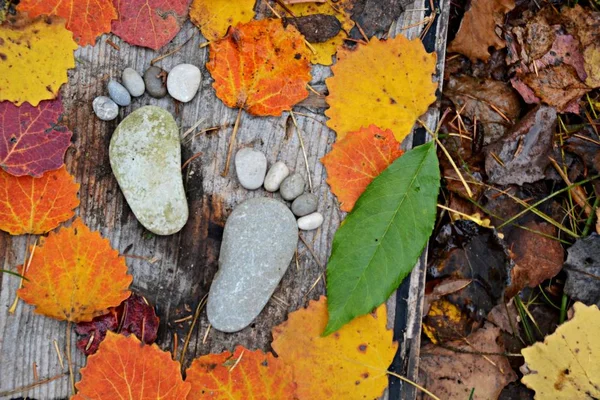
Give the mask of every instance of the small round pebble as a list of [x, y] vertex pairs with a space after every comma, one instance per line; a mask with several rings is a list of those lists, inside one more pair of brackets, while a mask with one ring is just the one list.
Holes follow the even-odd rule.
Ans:
[[189, 64], [180, 64], [173, 68], [169, 73], [167, 80], [167, 88], [170, 95], [175, 99], [181, 102], [188, 102], [192, 100], [198, 91], [201, 79], [201, 72], [197, 66]]
[[117, 104], [121, 106], [128, 106], [131, 102], [131, 96], [127, 89], [123, 85], [111, 79], [108, 83], [108, 92], [111, 99]]
[[311, 193], [305, 193], [300, 196], [294, 200], [291, 206], [291, 209], [294, 214], [299, 217], [302, 217], [317, 211], [318, 205], [318, 200], [317, 196]]
[[126, 88], [133, 97], [138, 97], [143, 95], [145, 91], [145, 85], [143, 80], [140, 74], [135, 70], [131, 68], [127, 68], [123, 70], [122, 77], [123, 86]]
[[297, 220], [298, 225], [299, 229], [307, 231], [316, 229], [322, 225], [324, 218], [319, 212], [315, 212], [308, 215], [302, 217]]
[[156, 98], [160, 98], [164, 97], [167, 93], [167, 89], [162, 77], [166, 72], [162, 69], [156, 66], [152, 66], [145, 71], [143, 78], [145, 84], [146, 90], [151, 96]]
[[270, 192], [274, 192], [278, 190], [280, 186], [284, 179], [288, 177], [290, 173], [289, 169], [281, 160], [272, 165], [267, 174], [265, 178], [264, 185], [265, 189]]
[[305, 188], [305, 181], [303, 177], [298, 173], [294, 173], [283, 180], [280, 187], [280, 193], [283, 199], [288, 201], [292, 201], [303, 193]]
[[248, 190], [255, 190], [262, 186], [265, 178], [267, 163], [265, 155], [261, 152], [248, 148], [243, 148], [237, 152], [235, 159], [236, 174], [241, 185]]
[[104, 96], [99, 96], [94, 99], [92, 104], [94, 112], [98, 118], [105, 121], [109, 121], [113, 120], [117, 117], [119, 109], [117, 104], [112, 100], [108, 97]]

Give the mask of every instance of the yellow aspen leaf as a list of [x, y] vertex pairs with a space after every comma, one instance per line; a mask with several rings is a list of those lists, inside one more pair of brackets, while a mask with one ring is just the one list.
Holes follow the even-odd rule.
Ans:
[[255, 14], [254, 11], [255, 0], [194, 0], [191, 5], [189, 13], [191, 21], [200, 28], [201, 33], [207, 40], [212, 41], [220, 39], [225, 36], [230, 26], [234, 26], [240, 23], [246, 23], [253, 19]]
[[180, 400], [185, 399], [190, 390], [190, 384], [184, 382], [181, 376], [179, 362], [172, 360], [170, 352], [162, 351], [156, 344], [145, 345], [134, 335], [125, 336], [108, 331], [106, 337], [101, 343], [97, 352], [88, 358], [86, 367], [81, 369], [81, 380], [74, 385], [79, 392], [70, 400], [118, 400], [131, 399], [148, 400], [152, 399], [169, 400]]
[[579, 301], [574, 304], [575, 315], [572, 319], [559, 326], [553, 334], [546, 337], [543, 342], [539, 342], [522, 350], [529, 373], [524, 375], [521, 381], [528, 387], [536, 392], [535, 398], [541, 400], [563, 400], [600, 398], [600, 335], [600, 311], [596, 305], [587, 306]]
[[190, 367], [186, 372], [186, 381], [192, 385], [187, 400], [201, 400], [205, 399], [220, 400], [296, 400], [295, 392], [296, 386], [292, 378], [292, 368], [279, 358], [275, 358], [271, 353], [265, 353], [259, 350], [251, 351], [241, 346], [237, 346], [233, 353], [227, 351], [220, 354], [210, 354], [195, 359]]
[[77, 194], [80, 186], [64, 167], [57, 170], [47, 172], [40, 178], [35, 178], [28, 176], [19, 177], [11, 175], [0, 168], [0, 229], [13, 235], [30, 234], [44, 234], [55, 228], [72, 217], [75, 209], [79, 204]]
[[342, 211], [351, 211], [355, 203], [371, 182], [397, 158], [403, 154], [399, 143], [389, 129], [384, 131], [372, 125], [355, 132], [350, 133], [333, 145], [332, 151], [325, 156], [321, 160], [327, 171], [327, 182], [340, 202]]
[[321, 336], [327, 324], [328, 317], [326, 297], [322, 296], [318, 301], [311, 301], [306, 309], [301, 309], [289, 314], [288, 320], [273, 329], [273, 348], [282, 360], [292, 366], [295, 380], [298, 386], [297, 395], [300, 400], [329, 399], [342, 399], [346, 400], [378, 398], [388, 385], [387, 369], [391, 363], [397, 350], [397, 343], [393, 341], [393, 332], [386, 327], [387, 321], [386, 307], [384, 303], [372, 313], [356, 318], [337, 331], [325, 337]]
[[129, 286], [132, 281], [132, 276], [127, 274], [127, 268], [124, 258], [119, 256], [118, 251], [114, 250], [107, 239], [102, 238], [98, 232], [93, 232], [80, 220], [76, 220], [71, 227], [62, 229], [56, 233], [50, 233], [47, 238], [41, 238], [28, 269], [22, 274], [28, 279], [23, 282], [23, 288], [18, 290], [18, 295], [27, 303], [35, 306], [37, 313], [57, 319], [73, 322], [91, 321], [95, 317], [106, 313], [109, 307], [115, 307], [130, 296]]
[[15, 16], [10, 16], [5, 22], [0, 25], [0, 101], [10, 101], [17, 105], [27, 102], [34, 106], [38, 105], [41, 100], [55, 99], [62, 84], [67, 82], [67, 70], [75, 66], [73, 51], [77, 48], [77, 44], [73, 41], [71, 32], [64, 28], [64, 20], [60, 18], [43, 16], [34, 19], [30, 19], [22, 13]]
[[421, 41], [417, 39], [410, 40], [400, 34], [394, 39], [382, 40], [373, 37], [367, 45], [358, 44], [355, 50], [342, 49], [337, 53], [338, 61], [332, 68], [333, 76], [325, 80], [329, 91], [327, 102], [331, 107], [324, 113], [330, 118], [326, 124], [336, 132], [338, 139], [342, 138], [348, 133], [373, 124], [382, 129], [392, 129], [397, 140], [401, 142], [410, 132], [418, 117], [427, 111], [429, 105], [435, 101], [435, 91], [438, 84], [431, 81], [436, 67], [436, 54], [426, 52]]

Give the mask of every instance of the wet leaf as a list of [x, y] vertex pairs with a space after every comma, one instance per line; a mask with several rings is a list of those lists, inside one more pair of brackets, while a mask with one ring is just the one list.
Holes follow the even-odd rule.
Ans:
[[112, 0], [118, 13], [118, 18], [112, 24], [112, 32], [130, 44], [149, 48], [157, 50], [172, 40], [180, 30], [183, 23], [187, 18], [189, 5], [191, 0]]
[[329, 335], [356, 317], [368, 313], [386, 300], [413, 268], [431, 234], [435, 220], [437, 199], [440, 181], [438, 162], [433, 144], [428, 142], [405, 153], [380, 174], [367, 188], [334, 236], [332, 252], [327, 265], [327, 284], [329, 319], [325, 334]]
[[[370, 38], [376, 35], [388, 33], [392, 24], [397, 21], [400, 16], [405, 9], [405, 5], [410, 4], [410, 1], [404, 0], [354, 0], [354, 5], [352, 9], [352, 20], [360, 25], [367, 37]], [[356, 39], [363, 39], [362, 35], [356, 27], [351, 34]]]
[[[338, 62], [332, 67], [333, 77], [326, 79], [326, 83], [329, 90], [327, 101], [330, 107], [325, 113], [330, 118], [326, 125], [336, 132], [338, 140], [342, 138], [348, 133], [373, 124], [384, 130], [391, 129], [400, 143], [410, 132], [418, 117], [427, 111], [430, 104], [434, 102], [437, 83], [432, 82], [432, 75], [435, 71], [436, 61], [435, 53], [427, 54], [420, 39], [409, 40], [400, 34], [395, 39], [381, 40], [374, 38], [366, 45], [358, 45], [355, 50], [342, 49], [338, 53]], [[373, 79], [363, 79], [368, 75]]]
[[600, 236], [594, 233], [587, 237], [579, 239], [568, 249], [568, 254], [564, 268], [567, 273], [567, 278], [564, 289], [566, 294], [571, 298], [589, 305], [594, 304], [600, 305]]
[[34, 19], [28, 19], [23, 13], [16, 16], [10, 16], [5, 22], [0, 25], [0, 66], [3, 70], [0, 74], [0, 101], [7, 100], [17, 105], [27, 102], [34, 106], [38, 105], [41, 100], [55, 99], [62, 84], [67, 82], [67, 70], [75, 66], [73, 51], [78, 47], [72, 39], [72, 34], [64, 26], [64, 20], [57, 17], [41, 17]]
[[79, 220], [76, 220], [71, 227], [62, 229], [56, 233], [50, 233], [47, 238], [41, 238], [28, 269], [23, 275], [29, 279], [23, 283], [23, 288], [18, 290], [18, 294], [25, 302], [34, 306], [37, 313], [61, 320], [76, 322], [88, 321], [107, 312], [109, 307], [117, 306], [130, 295], [129, 287], [133, 276], [128, 275], [124, 259], [110, 245], [109, 241], [101, 237], [98, 232], [93, 232]]
[[38, 107], [33, 107], [26, 103], [18, 107], [9, 102], [0, 102], [0, 167], [11, 174], [17, 176], [28, 175], [39, 177], [47, 171], [60, 168], [63, 164], [65, 153], [70, 144], [72, 134], [66, 127], [58, 125], [63, 112], [62, 102], [59, 98], [55, 100], [41, 102]]
[[400, 145], [390, 130], [383, 131], [372, 125], [355, 132], [350, 133], [333, 145], [333, 150], [320, 160], [326, 168], [328, 177], [327, 182], [331, 187], [333, 192], [337, 197], [343, 211], [351, 211], [356, 201], [371, 182], [397, 158], [403, 154]]
[[[92, 1], [70, 0], [21, 0], [18, 7], [20, 11], [28, 13], [31, 18], [35, 18], [41, 15], [56, 15], [66, 20], [66, 28], [72, 32], [75, 39], [80, 46], [94, 45], [97, 37], [104, 33], [110, 33], [111, 21], [117, 17], [117, 13], [111, 1]], [[57, 55], [55, 60], [59, 59]]]
[[243, 400], [247, 399], [262, 400], [291, 400], [298, 399], [295, 395], [296, 385], [293, 381], [291, 365], [286, 365], [281, 358], [276, 358], [270, 353], [265, 353], [260, 350], [251, 351], [241, 346], [237, 346], [233, 353], [226, 351], [220, 354], [211, 354], [200, 357], [194, 360], [186, 372], [186, 381], [192, 385], [187, 400], [213, 399], [218, 400]]
[[318, 14], [314, 14], [292, 18], [284, 18], [284, 25], [291, 24], [303, 35], [308, 42], [313, 43], [321, 43], [326, 42], [339, 34], [342, 28], [340, 21], [334, 15]]
[[306, 47], [301, 35], [293, 26], [283, 27], [281, 20], [268, 20], [254, 21], [232, 27], [224, 38], [210, 43], [210, 58], [206, 66], [215, 81], [213, 85], [217, 95], [228, 107], [241, 108], [254, 115], [269, 116], [277, 116], [308, 96], [306, 86], [310, 79], [309, 51]]
[[504, 48], [507, 44], [496, 34], [496, 26], [503, 23], [504, 15], [515, 7], [515, 0], [472, 0], [470, 8], [465, 13], [458, 32], [453, 40], [448, 47], [448, 52], [457, 52], [466, 56], [474, 62], [478, 59], [486, 61], [490, 58], [489, 48], [492, 47], [499, 49]]
[[207, 40], [212, 41], [220, 39], [225, 36], [230, 26], [234, 26], [240, 23], [244, 23], [248, 22], [254, 18], [254, 7], [256, 0], [239, 0], [235, 1], [227, 0], [193, 0], [189, 13], [191, 21], [200, 28], [202, 34]]
[[539, 342], [532, 346], [522, 350], [528, 372], [521, 380], [526, 386], [536, 391], [536, 398], [545, 399], [568, 400], [573, 399], [600, 398], [600, 365], [597, 361], [600, 354], [600, 312], [595, 305], [589, 307], [577, 301], [574, 305], [575, 313], [573, 319], [558, 327], [555, 333], [545, 338], [543, 343]]
[[272, 347], [283, 361], [292, 366], [295, 380], [298, 385], [297, 395], [299, 400], [328, 399], [343, 399], [347, 400], [371, 398], [378, 398], [387, 386], [388, 382], [386, 372], [393, 359], [397, 349], [397, 343], [393, 341], [393, 332], [387, 329], [387, 317], [385, 305], [378, 307], [373, 313], [359, 317], [329, 336], [320, 336], [328, 321], [327, 299], [323, 296], [317, 301], [311, 301], [306, 309], [301, 309], [289, 314], [287, 321], [274, 328]]
[[0, 169], [0, 229], [13, 235], [30, 234], [43, 234], [48, 232], [73, 217], [75, 208], [80, 204], [77, 195], [80, 185], [76, 183], [73, 177], [63, 168], [45, 173], [41, 178], [34, 178], [27, 176], [17, 177], [9, 174]]
[[96, 353], [100, 344], [105, 338], [107, 331], [110, 331], [128, 336], [132, 333], [145, 344], [151, 344], [155, 342], [159, 326], [159, 319], [156, 315], [154, 308], [144, 297], [133, 292], [131, 296], [124, 301], [119, 306], [109, 308], [108, 313], [101, 316], [95, 317], [92, 321], [86, 322], [82, 322], [76, 325], [75, 330], [77, 334], [83, 337], [77, 341], [77, 347], [86, 355], [90, 355]]
[[71, 400], [131, 399], [147, 399], [178, 400], [185, 399], [190, 390], [190, 384], [183, 382], [180, 372], [180, 364], [172, 359], [170, 353], [161, 350], [156, 344], [150, 345], [144, 345], [133, 335], [126, 337], [112, 332], [108, 332], [97, 353], [88, 357], [86, 367], [81, 369], [81, 380], [75, 384], [78, 392]]

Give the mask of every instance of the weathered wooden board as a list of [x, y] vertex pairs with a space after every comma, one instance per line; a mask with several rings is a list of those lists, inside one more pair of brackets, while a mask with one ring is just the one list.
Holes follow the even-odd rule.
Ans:
[[[249, 192], [239, 186], [232, 172], [226, 177], [221, 177], [231, 130], [237, 111], [225, 107], [215, 96], [209, 75], [203, 66], [207, 60], [208, 50], [199, 46], [204, 40], [193, 25], [188, 22], [174, 40], [161, 53], [129, 45], [113, 35], [102, 36], [95, 45], [77, 49], [77, 68], [69, 72], [69, 83], [63, 87], [62, 94], [66, 112], [63, 119], [74, 132], [73, 145], [67, 154], [67, 167], [81, 185], [79, 215], [92, 229], [100, 231], [125, 256], [134, 281], [134, 288], [156, 305], [161, 321], [158, 343], [164, 349], [173, 350], [175, 339], [180, 352], [191, 322], [189, 317], [208, 290], [215, 272], [224, 222], [234, 206], [247, 198], [259, 196], [278, 196], [261, 191]], [[175, 115], [182, 132], [201, 121], [198, 129], [219, 126], [217, 131], [188, 136], [182, 147], [184, 160], [201, 153], [185, 170], [185, 183], [191, 218], [181, 233], [168, 237], [157, 237], [144, 230], [131, 213], [111, 172], [108, 159], [108, 145], [112, 132], [120, 120], [133, 110], [148, 104], [164, 107]], [[320, 200], [319, 209], [326, 218], [320, 230], [301, 234], [310, 249], [299, 240], [297, 263], [293, 262], [272, 299], [251, 326], [236, 334], [226, 334], [212, 330], [207, 334], [208, 323], [203, 312], [192, 335], [186, 359], [211, 352], [220, 352], [240, 344], [252, 348], [269, 349], [272, 327], [284, 321], [288, 312], [298, 309], [325, 292], [323, 274], [334, 234], [343, 216], [325, 181], [326, 173], [319, 159], [330, 150], [336, 135], [325, 126], [321, 99], [312, 99], [296, 109], [314, 189]], [[55, 347], [64, 352], [66, 324], [33, 314], [31, 307], [20, 302], [12, 314], [8, 312], [18, 288], [18, 278], [4, 274], [0, 277], [0, 398], [30, 396], [39, 399], [58, 399], [68, 397], [69, 386], [65, 365], [61, 365]], [[154, 57], [185, 43], [181, 50], [156, 64], [167, 70], [182, 62], [195, 64], [203, 70], [203, 78], [199, 94], [193, 101], [176, 109], [173, 99], [153, 99], [146, 95], [133, 101], [131, 106], [124, 108], [116, 122], [102, 122], [94, 117], [91, 107], [92, 98], [106, 93], [105, 84], [108, 77], [118, 77], [125, 66], [144, 71]], [[288, 113], [276, 118], [255, 118], [243, 113], [237, 147], [252, 146], [266, 153], [269, 163], [282, 160], [293, 169], [307, 176], [300, 140]], [[395, 312], [396, 299], [390, 299], [390, 325], [397, 314], [405, 317], [400, 356], [405, 358], [418, 356], [423, 280], [423, 263], [414, 272], [405, 291], [408, 295], [408, 308]], [[0, 267], [10, 270], [24, 261], [27, 246], [35, 243], [36, 237], [12, 237], [0, 232]], [[418, 0], [411, 4], [392, 30], [392, 36], [401, 32], [409, 37], [418, 37], [424, 26], [425, 0]], [[443, 68], [446, 18], [440, 18], [433, 35], [442, 35], [434, 45], [438, 51], [440, 72]], [[330, 75], [330, 69], [316, 65], [313, 69], [313, 87], [324, 91], [324, 79]], [[85, 365], [85, 359], [79, 351], [73, 350], [73, 361], [77, 369]], [[35, 382], [35, 375], [42, 379], [58, 377], [50, 382], [12, 393]], [[414, 380], [415, 360], [403, 366], [401, 371]], [[427, 116], [428, 125], [434, 126], [439, 112], [433, 108]], [[106, 43], [107, 37], [120, 46], [118, 51]], [[447, 15], [447, 0], [443, 0], [442, 15]]]

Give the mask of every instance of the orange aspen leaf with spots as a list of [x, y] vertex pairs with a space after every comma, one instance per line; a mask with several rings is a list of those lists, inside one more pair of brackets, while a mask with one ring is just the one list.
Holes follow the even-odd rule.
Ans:
[[438, 85], [431, 80], [436, 68], [436, 54], [426, 52], [422, 42], [418, 38], [411, 40], [399, 34], [396, 38], [384, 40], [373, 37], [368, 44], [358, 44], [354, 50], [340, 49], [337, 54], [338, 62], [332, 67], [333, 77], [325, 79], [329, 92], [327, 102], [330, 108], [324, 112], [329, 118], [326, 125], [336, 132], [338, 139], [342, 138], [349, 132], [357, 131], [362, 127], [373, 124], [382, 129], [392, 129], [397, 140], [401, 142], [410, 132], [418, 117], [422, 115], [435, 100], [435, 92]]
[[135, 335], [125, 336], [108, 331], [98, 350], [95, 354], [88, 357], [86, 367], [81, 369], [81, 380], [74, 385], [78, 391], [70, 400], [148, 399], [179, 400], [185, 399], [190, 389], [190, 384], [183, 381], [180, 371], [180, 364], [172, 359], [170, 353], [161, 350], [156, 344], [144, 345]]
[[241, 346], [237, 346], [233, 353], [227, 351], [220, 354], [211, 354], [197, 358], [186, 372], [186, 381], [192, 384], [187, 400], [243, 400], [247, 399], [262, 400], [296, 400], [295, 392], [296, 386], [292, 378], [292, 368], [280, 359], [275, 357], [270, 353], [265, 353], [260, 350], [251, 351]]
[[357, 317], [337, 331], [325, 337], [321, 336], [328, 322], [327, 298], [323, 296], [317, 301], [311, 301], [306, 309], [301, 309], [289, 314], [287, 321], [272, 330], [273, 338], [272, 347], [283, 361], [292, 366], [294, 379], [298, 386], [297, 395], [300, 400], [327, 399], [374, 399], [379, 397], [388, 385], [387, 370], [393, 359], [398, 345], [393, 340], [393, 332], [387, 329], [387, 317], [385, 304], [378, 307], [373, 313]]
[[63, 167], [57, 170], [47, 172], [40, 178], [33, 178], [29, 176], [23, 176], [19, 177], [11, 175], [0, 169], [0, 230], [5, 231], [13, 235], [30, 234], [43, 234], [48, 232], [73, 217], [75, 208], [80, 204], [77, 195], [80, 185], [76, 183], [73, 177]]
[[397, 158], [404, 154], [400, 148], [400, 144], [395, 138], [391, 130], [382, 130], [372, 124], [367, 128], [363, 128], [358, 131], [349, 133], [333, 145], [333, 149], [321, 160], [327, 171], [327, 182], [340, 202], [342, 211], [351, 211], [355, 203], [371, 182]]
[[19, 10], [27, 13], [30, 17], [34, 18], [43, 15], [56, 15], [66, 20], [66, 28], [72, 32], [77, 43], [81, 46], [94, 45], [98, 36], [110, 32], [111, 26], [111, 21], [117, 17], [117, 12], [111, 1], [79, 0], [21, 0], [18, 7]]
[[294, 105], [308, 96], [306, 86], [310, 80], [310, 52], [304, 43], [302, 35], [292, 26], [283, 27], [281, 20], [267, 19], [240, 24], [231, 28], [225, 38], [210, 43], [210, 57], [206, 66], [215, 81], [213, 85], [217, 95], [228, 107], [241, 108], [254, 115], [265, 116], [279, 116], [283, 111], [290, 110]]
[[35, 306], [36, 313], [71, 322], [91, 321], [96, 316], [105, 314], [109, 307], [116, 307], [130, 295], [129, 286], [132, 281], [132, 276], [127, 274], [127, 268], [124, 258], [119, 256], [118, 251], [112, 248], [109, 241], [96, 232], [91, 231], [81, 220], [76, 220], [71, 227], [62, 229], [55, 233], [50, 233], [47, 238], [41, 238], [27, 271], [22, 274], [28, 279], [23, 282], [23, 288], [18, 290], [18, 295], [27, 303]]

